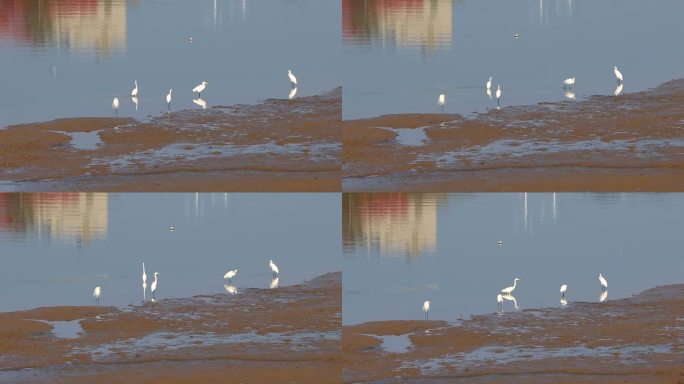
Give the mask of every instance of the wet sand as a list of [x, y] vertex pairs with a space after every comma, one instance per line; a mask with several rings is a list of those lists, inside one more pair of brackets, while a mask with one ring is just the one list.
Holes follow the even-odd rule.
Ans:
[[[178, 299], [168, 299], [126, 308], [100, 307], [101, 318], [96, 318], [96, 307], [53, 307], [0, 314], [0, 382], [30, 383], [48, 380], [52, 383], [120, 383], [143, 382], [170, 383], [264, 383], [302, 382], [337, 383], [341, 381], [340, 349], [341, 327], [341, 272], [324, 275], [304, 284], [273, 289], [245, 289], [234, 295], [224, 294]], [[78, 320], [83, 330], [77, 338], [56, 337], [48, 321], [66, 321]]]
[[339, 191], [341, 187], [340, 154], [341, 87], [323, 95], [298, 98], [291, 100], [268, 100], [256, 105], [218, 106], [203, 110], [184, 110], [140, 121], [127, 118], [79, 118], [61, 119], [48, 122], [10, 126], [0, 130], [0, 189], [30, 191], [209, 191]]
[[648, 91], [617, 96], [594, 96], [585, 100], [556, 102], [491, 110], [468, 118], [459, 115], [439, 114], [416, 114], [392, 115], [344, 122], [342, 132], [343, 190], [348, 191], [410, 191], [449, 192], [520, 191], [684, 191], [684, 79], [668, 82]]
[[[652, 289], [629, 298], [598, 303], [570, 303], [564, 307], [525, 310], [511, 313], [480, 315], [454, 323], [442, 321], [382, 321], [344, 327], [342, 347], [345, 362], [344, 382], [483, 383], [684, 383], [684, 285], [671, 285]], [[406, 335], [410, 345], [405, 352], [387, 352], [380, 341], [384, 335]]]

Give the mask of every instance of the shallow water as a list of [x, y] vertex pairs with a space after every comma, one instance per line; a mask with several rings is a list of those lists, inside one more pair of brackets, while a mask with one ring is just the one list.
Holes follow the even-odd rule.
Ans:
[[[297, 97], [319, 94], [341, 85], [340, 66], [340, 26], [339, 3], [333, 0], [276, 1], [228, 0], [149, 0], [145, 1], [103, 0], [76, 2], [65, 0], [1, 0], [0, 5], [0, 81], [4, 90], [0, 95], [0, 126], [78, 116], [112, 116], [112, 98], [120, 98], [120, 116], [146, 117], [167, 112], [166, 95], [173, 88], [171, 110], [202, 109], [191, 90], [202, 81], [210, 83], [201, 96], [208, 106], [253, 103], [270, 98], [287, 99], [291, 90], [286, 70], [291, 69], [298, 78]], [[130, 95], [137, 79], [139, 92], [137, 109]]]
[[566, 296], [569, 307], [579, 301], [598, 302], [601, 292], [597, 274], [602, 273], [608, 278], [608, 301], [624, 297], [658, 285], [684, 282], [684, 257], [679, 250], [679, 230], [684, 224], [684, 194], [469, 194], [345, 193], [343, 197], [343, 324], [355, 324], [375, 320], [424, 319], [421, 307], [424, 300], [431, 300], [430, 319], [454, 321], [460, 317], [497, 311], [496, 296], [500, 289], [511, 286], [515, 277], [521, 278], [514, 293], [515, 300], [504, 300], [504, 312], [533, 308], [561, 306], [559, 288], [563, 284], [569, 284]]
[[[669, 48], [679, 45], [679, 38], [684, 32], [679, 16], [684, 12], [684, 3], [676, 0], [659, 1], [656, 6], [649, 0], [624, 1], [560, 0], [528, 0], [512, 2], [504, 0], [422, 0], [402, 2], [383, 0], [342, 0], [344, 119], [352, 119], [394, 113], [421, 112], [439, 113], [437, 98], [440, 93], [446, 93], [445, 112], [468, 113], [496, 108], [496, 98], [487, 96], [485, 84], [492, 75], [492, 95], [500, 83], [502, 90], [501, 106], [524, 105], [545, 101], [580, 100], [590, 95], [614, 95], [618, 90], [612, 67], [617, 66], [624, 76], [623, 93], [640, 91], [683, 76], [684, 51]], [[576, 85], [570, 89], [563, 90], [563, 79], [576, 77]], [[657, 60], [644, 60], [644, 57], [657, 57]]]
[[155, 270], [160, 273], [157, 299], [226, 292], [223, 276], [228, 270], [240, 269], [232, 282], [238, 293], [245, 288], [269, 288], [273, 281], [268, 259], [273, 259], [280, 267], [279, 286], [293, 285], [339, 269], [340, 197], [335, 194], [192, 194], [182, 193], [158, 194], [54, 193], [30, 194], [0, 193], [0, 255], [3, 267], [0, 271], [0, 311], [27, 309], [43, 306], [72, 305], [95, 305], [91, 295], [95, 286], [102, 286], [102, 306], [137, 304], [143, 300], [142, 261], [146, 263], [147, 283], [146, 300], [150, 299], [150, 288]]

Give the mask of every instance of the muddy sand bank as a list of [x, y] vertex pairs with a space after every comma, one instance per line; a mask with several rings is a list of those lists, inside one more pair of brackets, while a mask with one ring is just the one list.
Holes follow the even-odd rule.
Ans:
[[341, 87], [323, 95], [284, 100], [274, 99], [255, 105], [218, 106], [203, 110], [184, 110], [140, 121], [128, 118], [74, 118], [11, 126], [0, 129], [0, 189], [28, 191], [87, 191], [91, 190], [130, 191], [339, 191], [341, 174], [340, 151]]
[[[96, 307], [51, 307], [0, 314], [0, 382], [30, 383], [48, 380], [52, 383], [121, 383], [141, 382], [174, 383], [200, 382], [204, 383], [301, 382], [338, 383], [341, 379], [340, 351], [341, 335], [341, 272], [327, 274], [302, 284], [274, 289], [245, 289], [234, 295], [222, 294], [179, 299], [168, 299], [126, 308], [101, 307], [98, 319]], [[60, 335], [56, 330], [66, 324], [77, 327], [78, 331]]]
[[342, 132], [343, 187], [345, 191], [412, 191], [447, 192], [521, 191], [684, 191], [684, 79], [670, 81], [648, 91], [614, 96], [595, 96], [579, 101], [548, 102], [529, 106], [514, 106], [479, 114], [466, 118], [460, 115], [438, 114], [414, 114], [392, 115], [344, 122]]
[[383, 321], [343, 327], [344, 382], [474, 383], [684, 383], [684, 285], [671, 285], [651, 289], [629, 298], [598, 303], [572, 302], [564, 307], [525, 310], [511, 313], [480, 315], [455, 323], [440, 321]]

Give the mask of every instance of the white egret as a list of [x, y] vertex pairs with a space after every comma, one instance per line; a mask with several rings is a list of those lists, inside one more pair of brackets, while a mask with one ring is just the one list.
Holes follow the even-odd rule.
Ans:
[[487, 90], [491, 90], [492, 80], [492, 78], [491, 75], [486, 83], [486, 88]]
[[564, 87], [572, 87], [575, 83], [576, 78], [574, 77], [572, 78], [568, 78], [563, 81], [564, 85]]
[[193, 103], [201, 107], [203, 108], [201, 109], [205, 109], [207, 108], [207, 104], [203, 99], [199, 98], [197, 99], [193, 99]]
[[621, 83], [619, 83], [616, 88], [613, 95], [618, 96], [623, 92], [623, 84]]
[[155, 293], [157, 288], [158, 282], [158, 277], [159, 273], [158, 272], [154, 272], [154, 280], [151, 285], [151, 291], [153, 296], [152, 300], [155, 301]]
[[499, 312], [503, 312], [503, 298], [501, 294], [497, 294], [497, 298], [498, 308]]
[[297, 87], [294, 87], [293, 89], [292, 87], [288, 95], [288, 99], [290, 99], [290, 100], [296, 97], [297, 91]]
[[445, 99], [445, 95], [444, 94], [440, 94], [438, 98], [438, 104], [442, 112], [444, 112]]
[[237, 289], [234, 285], [230, 284], [226, 284], [225, 286], [224, 284], [224, 288], [229, 294], [233, 295], [237, 294]]
[[565, 97], [570, 100], [574, 100], [576, 99], [576, 95], [572, 90], [568, 89], [564, 90], [564, 97]]
[[499, 246], [502, 246], [503, 245], [503, 241], [501, 240], [499, 240], [498, 243]]
[[623, 82], [623, 76], [621, 72], [620, 72], [616, 66], [614, 68], [614, 74], [618, 82], [621, 83]]
[[608, 291], [606, 290], [602, 292], [599, 298], [600, 303], [601, 302], [603, 302], [607, 299], [608, 295]]
[[131, 99], [131, 100], [135, 106], [135, 110], [138, 111], [139, 100], [138, 99], [136, 96], [132, 96]]
[[517, 282], [521, 280], [522, 279], [516, 278], [515, 277], [513, 286], [510, 286], [501, 290], [502, 293], [511, 295], [510, 294], [516, 289]]
[[514, 37], [517, 39], [520, 37], [519, 33], [515, 33]]
[[502, 93], [500, 87], [500, 85], [497, 85], [496, 95], [497, 101], [497, 109], [501, 108], [500, 107], [500, 98]]
[[276, 278], [273, 278], [270, 284], [270, 289], [274, 289], [279, 287], [279, 277], [274, 277]]
[[173, 232], [175, 229], [173, 226], [170, 226], [169, 229], [169, 231]]
[[204, 90], [208, 84], [207, 82], [203, 81], [203, 82], [192, 89], [193, 93], [198, 93], [198, 97], [201, 101], [201, 92], [204, 91]]
[[430, 307], [430, 301], [428, 300], [426, 300], [423, 305], [422, 310], [424, 313], [425, 311], [425, 317], [427, 321], [429, 315], [428, 315]]
[[567, 284], [562, 284], [560, 288], [560, 292], [563, 298], [565, 297], [565, 293], [567, 289]]
[[225, 279], [233, 280], [231, 279], [237, 274], [238, 270], [239, 269], [235, 269], [235, 270], [228, 271], [224, 276], [224, 280]]
[[115, 117], [119, 116], [118, 115], [119, 105], [119, 101], [118, 97], [113, 98], [112, 107], [114, 109], [115, 113]]
[[600, 272], [599, 276], [599, 280], [601, 285], [602, 291], [603, 291], [607, 290], [608, 284], [606, 279]]
[[288, 69], [288, 76], [290, 81], [291, 87], [292, 88], [296, 88], [297, 86], [297, 79], [294, 75], [291, 70]]
[[166, 96], [167, 108], [168, 112], [170, 112], [170, 108], [172, 99], [172, 89], [170, 89], [168, 94]]
[[96, 305], [99, 309], [99, 300], [101, 293], [101, 288], [100, 286], [96, 286], [93, 292], [93, 297], [94, 297], [96, 301]]
[[279, 269], [275, 263], [271, 260], [269, 260], [269, 265], [272, 271], [273, 277], [275, 278], [278, 274], [279, 276]]
[[142, 276], [143, 286], [146, 286], [147, 277], [145, 269], [145, 265], [143, 261], [142, 266], [143, 272]]
[[134, 81], [135, 85], [135, 88], [133, 89], [131, 93], [131, 97], [137, 97], [138, 93], [138, 85], [137, 80]]

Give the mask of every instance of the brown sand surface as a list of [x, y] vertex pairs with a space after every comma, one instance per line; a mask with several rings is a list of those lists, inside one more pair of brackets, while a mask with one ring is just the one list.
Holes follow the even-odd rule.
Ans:
[[[0, 314], [0, 382], [23, 383], [43, 382], [58, 383], [133, 383], [144, 382], [167, 383], [341, 383], [340, 347], [341, 339], [341, 272], [330, 273], [303, 284], [273, 289], [246, 289], [235, 295], [224, 294], [178, 299], [167, 299], [126, 308], [102, 307], [98, 319], [96, 307], [53, 307]], [[56, 337], [49, 321], [67, 321], [78, 320], [83, 330], [77, 338]]]
[[[684, 79], [668, 82], [648, 91], [616, 96], [594, 96], [582, 101], [564, 101], [492, 110], [467, 118], [459, 115], [439, 114], [409, 114], [345, 121], [342, 130], [343, 190], [348, 191], [428, 191], [432, 192], [539, 191], [684, 191]], [[401, 144], [396, 128], [424, 131], [424, 139]]]
[[[340, 153], [341, 87], [326, 94], [289, 100], [268, 100], [256, 105], [217, 106], [206, 110], [186, 110], [138, 121], [128, 118], [73, 118], [11, 126], [0, 129], [0, 184], [3, 189], [27, 191], [87, 191], [91, 190], [132, 191], [339, 191], [341, 187]], [[83, 146], [72, 134], [92, 133], [90, 146]]]
[[[472, 383], [684, 383], [684, 285], [669, 285], [655, 288], [629, 298], [598, 303], [570, 303], [564, 307], [536, 309], [510, 313], [480, 315], [454, 323], [442, 321], [383, 321], [343, 327], [344, 382]], [[407, 335], [410, 345], [406, 351], [388, 351], [382, 346], [381, 335]]]

